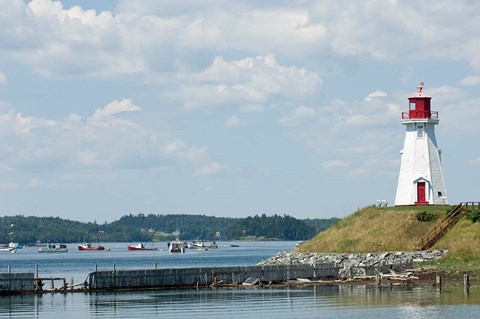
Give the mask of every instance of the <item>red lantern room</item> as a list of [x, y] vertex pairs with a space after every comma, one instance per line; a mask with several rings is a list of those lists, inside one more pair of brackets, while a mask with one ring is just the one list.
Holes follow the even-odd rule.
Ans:
[[430, 108], [431, 97], [429, 96], [423, 95], [422, 91], [424, 83], [422, 81], [417, 87], [417, 94], [409, 97], [409, 112], [402, 112], [402, 119], [423, 119], [438, 118], [438, 112], [436, 111], [432, 112]]

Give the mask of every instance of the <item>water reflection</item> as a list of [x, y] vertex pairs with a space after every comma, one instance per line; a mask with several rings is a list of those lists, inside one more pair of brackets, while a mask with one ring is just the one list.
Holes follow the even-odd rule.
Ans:
[[463, 294], [463, 286], [445, 287], [440, 295], [433, 287], [428, 286], [416, 287], [409, 289], [399, 286], [377, 288], [373, 285], [333, 285], [329, 286], [310, 286], [291, 288], [255, 288], [162, 290], [60, 294], [0, 296], [0, 318], [145, 318], [170, 317], [183, 318], [187, 317], [204, 318], [336, 318], [423, 318], [436, 319], [464, 317], [476, 317], [480, 309], [480, 288], [473, 286], [468, 297]]

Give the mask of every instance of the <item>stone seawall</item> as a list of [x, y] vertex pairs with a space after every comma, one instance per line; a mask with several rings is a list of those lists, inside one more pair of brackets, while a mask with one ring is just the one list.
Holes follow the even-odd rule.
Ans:
[[327, 263], [337, 265], [340, 269], [339, 274], [341, 278], [349, 278], [359, 276], [375, 275], [375, 271], [386, 272], [390, 270], [400, 271], [413, 268], [413, 262], [419, 262], [437, 259], [442, 257], [446, 254], [447, 250], [431, 250], [429, 251], [399, 252], [388, 252], [366, 253], [361, 254], [357, 253], [307, 253], [281, 252], [274, 256], [258, 264], [259, 265], [271, 265], [320, 264]]

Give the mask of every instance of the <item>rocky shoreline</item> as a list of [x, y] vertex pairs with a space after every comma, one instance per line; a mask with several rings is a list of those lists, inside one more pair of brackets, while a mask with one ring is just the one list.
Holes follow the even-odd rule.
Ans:
[[278, 265], [301, 264], [315, 265], [326, 264], [331, 264], [341, 268], [340, 273], [341, 277], [345, 277], [366, 276], [368, 268], [385, 269], [413, 269], [413, 262], [420, 262], [438, 259], [444, 256], [448, 252], [445, 250], [430, 250], [428, 251], [420, 251], [404, 252], [400, 251], [394, 252], [356, 253], [312, 253], [280, 252], [270, 258], [259, 263], [258, 265]]

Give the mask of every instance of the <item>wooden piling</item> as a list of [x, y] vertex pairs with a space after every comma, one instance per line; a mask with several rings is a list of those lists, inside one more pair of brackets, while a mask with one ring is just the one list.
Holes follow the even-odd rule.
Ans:
[[464, 274], [464, 293], [465, 295], [469, 295], [469, 287], [470, 285], [469, 280], [469, 276], [468, 274]]
[[382, 277], [380, 273], [377, 273], [376, 278], [376, 284], [379, 288], [382, 284]]
[[437, 291], [441, 293], [442, 285], [442, 280], [441, 276], [436, 276], [435, 287], [436, 285]]

